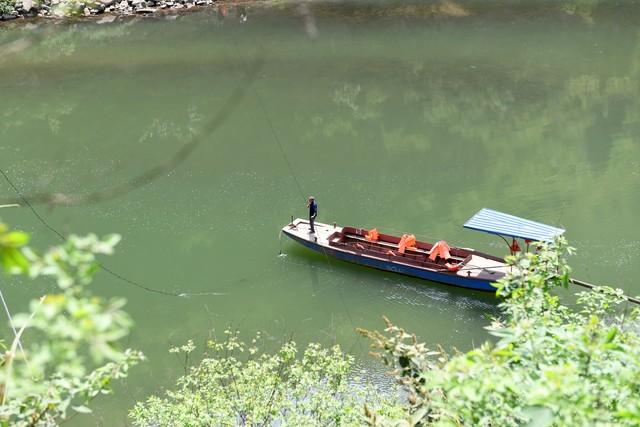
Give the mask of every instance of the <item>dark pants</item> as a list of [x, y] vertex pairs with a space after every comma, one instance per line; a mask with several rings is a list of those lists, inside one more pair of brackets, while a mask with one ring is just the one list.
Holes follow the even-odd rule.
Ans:
[[315, 219], [317, 215], [313, 215], [309, 217], [310, 228], [312, 233], [316, 232], [315, 231], [314, 226]]

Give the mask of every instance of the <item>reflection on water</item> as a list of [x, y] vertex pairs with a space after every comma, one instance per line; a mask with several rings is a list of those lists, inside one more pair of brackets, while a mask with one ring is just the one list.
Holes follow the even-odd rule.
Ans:
[[[249, 4], [243, 24], [232, 9], [222, 22], [216, 11], [103, 23], [67, 23], [0, 26], [0, 164], [25, 193], [88, 194], [118, 185], [174, 156], [217, 112], [246, 75], [247, 65], [256, 59], [266, 61], [251, 86], [260, 96], [303, 191], [318, 197], [321, 221], [368, 227], [474, 247], [498, 254], [506, 252], [502, 241], [463, 229], [460, 224], [484, 206], [564, 227], [580, 254], [573, 261], [576, 276], [589, 281], [616, 284], [637, 295], [639, 240], [635, 234], [640, 173], [640, 84], [639, 6], [623, 2], [519, 2], [506, 8], [503, 3], [482, 1], [309, 3], [307, 10], [288, 3], [277, 9]], [[486, 316], [496, 314], [497, 299], [489, 295], [406, 278], [329, 260], [277, 236], [282, 225], [306, 212], [296, 186], [257, 100], [250, 90], [233, 115], [176, 168], [141, 187], [106, 202], [67, 208], [38, 206], [45, 218], [63, 232], [120, 232], [125, 236], [110, 267], [133, 280], [172, 292], [193, 294], [189, 299], [151, 295], [104, 275], [95, 282], [104, 295], [126, 295], [137, 328], [129, 344], [145, 351], [150, 361], [132, 373], [127, 390], [102, 403], [96, 422], [117, 411], [122, 415], [131, 402], [171, 382], [178, 369], [165, 350], [189, 337], [204, 340], [210, 328], [239, 327], [249, 335], [261, 329], [276, 342], [293, 333], [298, 341], [336, 342], [360, 355], [359, 366], [374, 366], [366, 356], [367, 344], [355, 336], [354, 327], [380, 328], [383, 314], [427, 341], [467, 349], [485, 339]], [[34, 233], [36, 246], [56, 241], [26, 210], [5, 210], [2, 219]], [[17, 309], [46, 284], [27, 286], [11, 281], [7, 294]], [[0, 182], [0, 200], [15, 197], [7, 185]]]

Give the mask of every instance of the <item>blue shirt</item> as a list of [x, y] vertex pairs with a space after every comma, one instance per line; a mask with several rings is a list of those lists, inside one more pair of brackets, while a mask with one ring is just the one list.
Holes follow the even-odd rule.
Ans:
[[309, 205], [309, 216], [312, 217], [316, 215], [317, 215], [317, 203], [314, 201], [312, 201]]

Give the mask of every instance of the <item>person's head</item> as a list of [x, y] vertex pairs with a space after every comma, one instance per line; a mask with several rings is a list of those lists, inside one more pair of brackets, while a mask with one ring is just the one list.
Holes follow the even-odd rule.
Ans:
[[316, 199], [312, 196], [309, 196], [308, 200], [309, 202], [310, 203], [314, 201]]

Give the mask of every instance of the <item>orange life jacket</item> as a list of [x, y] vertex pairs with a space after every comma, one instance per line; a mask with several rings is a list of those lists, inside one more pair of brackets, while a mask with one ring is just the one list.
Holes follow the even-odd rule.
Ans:
[[435, 261], [438, 256], [445, 260], [451, 258], [450, 252], [450, 248], [446, 241], [441, 240], [434, 244], [431, 250], [429, 257], [430, 260]]
[[371, 230], [365, 235], [365, 239], [369, 241], [377, 241], [379, 238], [379, 234], [377, 228], [375, 228]]
[[398, 251], [401, 253], [404, 253], [406, 248], [415, 248], [416, 246], [416, 240], [414, 235], [410, 234], [403, 234], [400, 241], [398, 245], [399, 247]]

